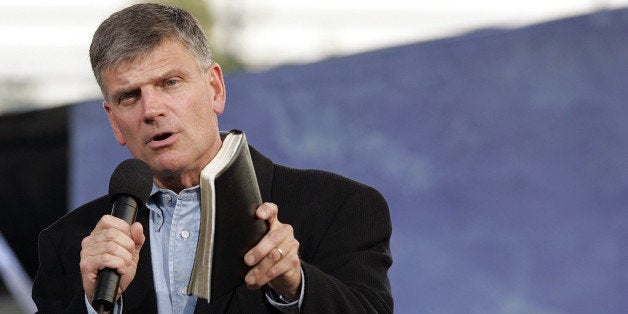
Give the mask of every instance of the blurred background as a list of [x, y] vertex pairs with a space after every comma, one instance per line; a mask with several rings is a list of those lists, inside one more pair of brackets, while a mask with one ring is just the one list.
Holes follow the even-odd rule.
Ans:
[[[247, 132], [249, 142], [277, 162], [291, 166], [331, 170], [378, 188], [389, 202], [393, 224], [392, 250], [395, 263], [390, 272], [397, 313], [628, 313], [628, 213], [624, 207], [628, 199], [627, 91], [628, 73], [628, 0], [604, 1], [470, 1], [452, 0], [424, 1], [392, 0], [386, 1], [216, 0], [212, 1], [163, 1], [187, 8], [203, 23], [217, 60], [227, 72], [228, 106], [221, 120], [221, 129], [239, 128]], [[104, 18], [134, 1], [1, 1], [0, 6], [0, 159], [3, 215], [0, 242], [0, 313], [33, 313], [30, 288], [37, 266], [36, 233], [73, 208], [105, 192], [112, 169], [129, 154], [116, 145], [100, 105], [101, 96], [90, 69], [88, 51], [93, 32]]]
[[[305, 63], [387, 47], [453, 36], [478, 29], [500, 27], [512, 28], [602, 10], [621, 7], [628, 4], [628, 0], [559, 0], [503, 1], [481, 0], [472, 1], [454, 0], [425, 1], [397, 0], [384, 1], [334, 0], [307, 1], [301, 0], [211, 0], [165, 1], [191, 9], [203, 23], [220, 61], [227, 70], [238, 69], [258, 71], [286, 64]], [[92, 36], [99, 23], [112, 13], [135, 1], [107, 0], [89, 2], [78, 0], [61, 0], [57, 1], [31, 0], [14, 1], [2, 0], [0, 4], [0, 57], [0, 113], [23, 111], [66, 104], [101, 97], [91, 74], [87, 53]]]

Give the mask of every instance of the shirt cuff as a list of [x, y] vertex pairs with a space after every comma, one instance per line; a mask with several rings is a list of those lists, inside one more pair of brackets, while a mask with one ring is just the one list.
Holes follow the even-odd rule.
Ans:
[[[122, 313], [123, 303], [122, 297], [121, 296], [115, 304], [114, 305], [114, 309], [110, 312], [113, 313]], [[98, 314], [97, 312], [89, 302], [88, 298], [87, 297], [85, 293], [84, 298], [84, 299], [88, 314]]]
[[273, 289], [269, 287], [266, 290], [265, 294], [268, 301], [271, 305], [283, 313], [298, 313], [300, 309], [304, 296], [305, 282], [305, 278], [304, 273], [302, 268], [301, 270], [301, 285], [299, 299], [293, 301], [289, 301], [284, 297]]

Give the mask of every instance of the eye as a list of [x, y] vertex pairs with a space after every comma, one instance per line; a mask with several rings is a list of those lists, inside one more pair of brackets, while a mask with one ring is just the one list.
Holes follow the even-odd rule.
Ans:
[[164, 86], [169, 87], [171, 87], [176, 85], [180, 82], [176, 79], [172, 78], [170, 79], [168, 79], [164, 81]]
[[118, 103], [121, 104], [130, 104], [134, 102], [138, 97], [139, 99], [140, 94], [139, 90], [137, 90], [135, 91], [128, 92], [121, 94], [121, 95], [118, 100]]

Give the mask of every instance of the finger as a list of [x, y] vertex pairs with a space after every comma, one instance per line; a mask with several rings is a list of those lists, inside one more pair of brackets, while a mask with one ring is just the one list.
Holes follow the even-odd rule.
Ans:
[[88, 257], [95, 257], [101, 255], [107, 254], [121, 258], [127, 264], [131, 262], [133, 255], [135, 250], [131, 251], [121, 246], [114, 242], [100, 242], [91, 244], [85, 247], [81, 251], [81, 256]]
[[[278, 248], [278, 251], [281, 250], [283, 254], [280, 259], [274, 261], [273, 266], [267, 270], [267, 276], [272, 279], [282, 274], [289, 270], [282, 266], [292, 266], [300, 270], [300, 261], [298, 251], [300, 243], [296, 239], [292, 238], [292, 241], [288, 241], [284, 244], [282, 248]], [[272, 270], [279, 265], [279, 269]]]
[[264, 273], [267, 281], [271, 281], [276, 278], [280, 276], [285, 277], [290, 277], [294, 274], [296, 270], [296, 266], [298, 265], [298, 257], [292, 255], [285, 258], [274, 264]]
[[256, 289], [262, 287], [266, 282], [264, 274], [268, 268], [273, 265], [268, 263], [267, 261], [263, 260], [257, 265], [248, 272], [244, 278], [248, 288], [251, 289]]
[[245, 277], [245, 281], [247, 285], [250, 289], [255, 289], [259, 288], [263, 286], [270, 280], [266, 274], [268, 270], [272, 268], [275, 263], [268, 255], [258, 263], [249, 271]]
[[106, 253], [102, 254], [96, 255], [86, 255], [82, 256], [80, 263], [81, 273], [92, 273], [94, 274], [103, 269], [108, 268], [115, 269], [120, 275], [124, 275], [128, 266], [128, 262], [118, 256]]
[[145, 236], [143, 233], [143, 229], [141, 224], [137, 222], [131, 226], [131, 232], [133, 240], [136, 243], [132, 261], [136, 266], [139, 261], [141, 248], [145, 242]]
[[135, 241], [131, 238], [130, 234], [126, 234], [119, 230], [111, 228], [93, 232], [90, 236], [90, 242], [87, 243], [87, 245], [92, 246], [96, 246], [101, 245], [101, 246], [105, 243], [111, 243], [121, 247], [130, 252], [134, 250], [136, 245]]
[[267, 271], [274, 263], [270, 258], [271, 257], [267, 257], [262, 259], [253, 267], [248, 272], [245, 277], [245, 281], [248, 287], [252, 289], [258, 288], [262, 286], [266, 283], [265, 274]]
[[291, 225], [283, 224], [274, 230], [269, 231], [256, 246], [251, 249], [245, 256], [245, 262], [248, 266], [252, 266], [256, 264], [265, 257], [275, 248], [280, 246], [288, 237], [288, 236], [293, 234], [293, 230]]
[[277, 247], [272, 250], [271, 251], [269, 255], [268, 255], [273, 262], [276, 263], [283, 259], [285, 255], [284, 251], [281, 248]]
[[298, 255], [298, 242], [295, 241], [292, 245], [281, 248], [276, 248], [272, 250], [270, 254], [260, 261], [245, 277], [245, 281], [248, 287], [252, 289], [260, 288], [272, 280], [280, 276], [284, 277], [293, 275], [294, 271], [298, 269], [300, 272], [300, 267]]
[[258, 284], [264, 285], [266, 281], [276, 277], [278, 275], [271, 272], [270, 278], [267, 274], [270, 269], [274, 267], [274, 265], [286, 259], [292, 259], [297, 262], [299, 261], [298, 252], [299, 243], [296, 239], [292, 238], [292, 240], [285, 241], [280, 246], [276, 247], [249, 271], [250, 278], [245, 278], [245, 281], [251, 286]]
[[257, 217], [261, 220], [267, 220], [272, 230], [272, 226], [277, 220], [278, 212], [278, 208], [276, 204], [268, 202], [261, 204], [258, 208], [256, 212]]
[[127, 223], [123, 220], [117, 217], [110, 215], [103, 215], [97, 224], [94, 229], [94, 231], [96, 231], [104, 229], [108, 229], [112, 228], [120, 230], [125, 233], [129, 233], [130, 227], [128, 223]]
[[267, 283], [269, 279], [266, 274], [273, 266], [275, 264], [285, 257], [286, 252], [282, 249], [276, 247], [271, 250], [270, 254], [267, 255], [263, 258], [249, 271], [245, 277], [245, 281], [250, 289], [255, 289], [261, 287]]
[[127, 271], [129, 263], [125, 260], [117, 256], [109, 254], [102, 254], [95, 257], [99, 260], [100, 267], [99, 270], [105, 269], [106, 268], [115, 269], [117, 273], [121, 275], [125, 275]]
[[138, 222], [134, 222], [131, 226], [131, 237], [137, 249], [141, 248], [141, 247], [145, 241], [145, 236], [143, 232], [143, 226]]

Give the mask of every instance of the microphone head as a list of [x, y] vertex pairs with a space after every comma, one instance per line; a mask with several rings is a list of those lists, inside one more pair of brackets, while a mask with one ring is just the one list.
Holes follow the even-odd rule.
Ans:
[[134, 197], [143, 206], [152, 189], [152, 172], [149, 166], [144, 162], [138, 159], [127, 159], [119, 164], [112, 174], [109, 185], [109, 196], [112, 202], [114, 202], [116, 196], [123, 195], [128, 195]]

